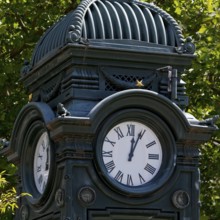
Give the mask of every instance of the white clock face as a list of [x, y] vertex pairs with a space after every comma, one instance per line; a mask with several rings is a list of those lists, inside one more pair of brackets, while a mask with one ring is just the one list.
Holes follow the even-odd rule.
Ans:
[[144, 124], [136, 121], [124, 121], [126, 122], [119, 123], [108, 132], [104, 139], [102, 147], [102, 157], [105, 168], [110, 178], [119, 183], [127, 186], [132, 187], [140, 186], [147, 183], [153, 179], [156, 175], [160, 169], [162, 162], [162, 157], [163, 157], [161, 144], [157, 136], [154, 131]]
[[34, 160], [33, 169], [34, 175], [34, 179], [36, 187], [39, 192], [39, 193], [43, 194], [45, 190], [48, 180], [49, 173], [50, 169], [51, 159], [51, 148], [49, 140], [48, 133], [46, 132], [44, 132], [40, 137], [37, 143], [36, 150], [35, 148]]

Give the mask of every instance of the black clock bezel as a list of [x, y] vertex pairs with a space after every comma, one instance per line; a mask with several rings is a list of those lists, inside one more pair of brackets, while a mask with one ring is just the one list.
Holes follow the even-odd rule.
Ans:
[[[113, 114], [107, 119], [102, 123], [97, 132], [96, 137], [97, 137], [95, 151], [96, 159], [95, 161], [98, 173], [99, 173], [102, 180], [112, 189], [118, 193], [131, 196], [136, 196], [141, 197], [147, 194], [152, 193], [162, 187], [169, 179], [173, 173], [175, 167], [176, 161], [176, 148], [174, 138], [169, 128], [165, 122], [158, 116], [150, 111], [137, 109], [128, 109], [119, 111]], [[125, 121], [136, 121], [144, 124], [154, 131], [160, 141], [163, 153], [163, 156], [161, 166], [158, 172], [152, 180], [140, 186], [127, 186], [119, 183], [109, 176], [104, 164], [102, 157], [102, 147], [105, 137], [109, 130], [118, 124]]]
[[[21, 169], [23, 185], [23, 191], [31, 195], [26, 197], [32, 205], [37, 205], [41, 204], [41, 205], [45, 203], [49, 197], [50, 193], [52, 189], [53, 178], [55, 175], [53, 174], [55, 169], [54, 164], [55, 157], [53, 149], [53, 144], [50, 138], [49, 132], [48, 131], [43, 122], [39, 120], [33, 122], [30, 127], [29, 127], [24, 140], [24, 144], [23, 149], [22, 158], [21, 158], [23, 161]], [[34, 158], [37, 145], [39, 139], [44, 132], [47, 132], [49, 139], [51, 151], [50, 149], [50, 164], [48, 180], [44, 192], [41, 194], [38, 190], [35, 183], [33, 170], [34, 164]]]

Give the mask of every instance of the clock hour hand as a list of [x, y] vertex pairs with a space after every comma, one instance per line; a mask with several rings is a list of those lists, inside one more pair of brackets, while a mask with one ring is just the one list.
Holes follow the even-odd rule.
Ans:
[[46, 163], [45, 170], [48, 170], [49, 168], [49, 148], [47, 146], [46, 153]]
[[129, 155], [128, 161], [131, 161], [133, 156], [134, 156], [134, 152], [138, 143], [138, 142], [142, 137], [142, 130], [138, 135], [136, 142], [134, 144], [134, 138], [132, 138], [131, 143], [132, 141], [131, 149]]

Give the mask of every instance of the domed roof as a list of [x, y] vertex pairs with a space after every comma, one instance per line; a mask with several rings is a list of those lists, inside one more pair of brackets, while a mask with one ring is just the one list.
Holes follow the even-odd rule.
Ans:
[[41, 38], [35, 48], [32, 58], [31, 65], [32, 69], [41, 59], [69, 43], [78, 43], [82, 40], [88, 40], [88, 42], [97, 41], [116, 41], [125, 44], [129, 44], [130, 41], [146, 43], [146, 46], [150, 44], [162, 45], [174, 47], [178, 47], [183, 44], [184, 41], [181, 30], [175, 20], [171, 16], [161, 9], [152, 4], [129, 0], [83, 0], [76, 9], [65, 16], [57, 23], [47, 30], [47, 31]]

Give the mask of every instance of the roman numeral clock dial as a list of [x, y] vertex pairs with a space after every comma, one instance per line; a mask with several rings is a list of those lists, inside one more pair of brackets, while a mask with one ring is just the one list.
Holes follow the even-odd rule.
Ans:
[[45, 133], [44, 131], [38, 140], [35, 151], [34, 156], [33, 167], [34, 179], [35, 185], [39, 193], [42, 194], [44, 193], [48, 180], [49, 172], [50, 172], [51, 156], [51, 148], [48, 135], [46, 131]]
[[101, 151], [103, 165], [107, 175], [113, 181], [120, 185], [132, 188], [133, 187], [138, 187], [148, 183], [156, 176], [160, 169], [162, 162], [163, 153], [162, 152], [162, 147], [159, 139], [155, 132], [149, 127], [143, 123], [136, 121], [125, 121], [118, 124], [109, 130], [103, 139]]

